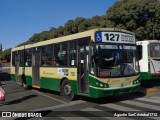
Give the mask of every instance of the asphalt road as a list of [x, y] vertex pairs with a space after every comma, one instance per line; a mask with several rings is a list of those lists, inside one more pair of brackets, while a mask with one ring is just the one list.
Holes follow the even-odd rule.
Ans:
[[[27, 112], [32, 111], [36, 113], [42, 113], [43, 119], [53, 119], [53, 117], [57, 117], [55, 118], [61, 120], [63, 119], [68, 120], [88, 120], [93, 119], [93, 120], [97, 118], [98, 120], [111, 119], [115, 118], [114, 114], [116, 113], [119, 114], [126, 113], [126, 111], [130, 114], [137, 113], [138, 111], [138, 114], [143, 113], [147, 111], [146, 113], [154, 113], [154, 115], [160, 115], [160, 101], [160, 92], [152, 93], [146, 95], [140, 92], [131, 94], [121, 95], [113, 97], [109, 97], [101, 99], [90, 99], [81, 97], [77, 99], [74, 101], [67, 101], [61, 96], [58, 93], [50, 91], [44, 90], [30, 89], [32, 90], [25, 90], [19, 85], [18, 84], [11, 81], [2, 81], [4, 88], [6, 92], [6, 99], [5, 101], [0, 103], [0, 111], [8, 111], [21, 113], [22, 112]], [[151, 116], [152, 119], [159, 119], [159, 117]], [[14, 119], [12, 118], [4, 118], [8, 120]], [[17, 120], [21, 118], [13, 118]], [[149, 118], [145, 116], [145, 118], [143, 119]], [[136, 119], [138, 118], [134, 117], [132, 118]], [[131, 119], [129, 118], [127, 117], [127, 119]], [[123, 116], [122, 119], [124, 120]], [[32, 117], [29, 118], [32, 119]]]

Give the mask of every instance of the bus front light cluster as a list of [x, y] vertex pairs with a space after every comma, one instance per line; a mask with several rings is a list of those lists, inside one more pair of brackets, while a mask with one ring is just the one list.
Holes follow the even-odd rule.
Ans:
[[135, 80], [134, 79], [133, 84], [138, 84], [139, 82], [139, 80]]
[[103, 88], [108, 88], [108, 84], [97, 82], [96, 81], [96, 86]]

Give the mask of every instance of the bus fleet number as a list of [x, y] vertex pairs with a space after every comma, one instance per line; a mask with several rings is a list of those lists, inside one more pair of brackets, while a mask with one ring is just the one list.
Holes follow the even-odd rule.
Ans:
[[112, 34], [107, 33], [103, 35], [105, 36], [107, 41], [119, 41], [119, 34], [115, 34], [111, 33]]

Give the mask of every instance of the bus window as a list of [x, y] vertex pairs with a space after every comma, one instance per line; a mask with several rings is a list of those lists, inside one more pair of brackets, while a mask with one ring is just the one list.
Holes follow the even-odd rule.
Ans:
[[138, 60], [141, 60], [142, 58], [142, 45], [138, 45], [137, 48], [138, 56]]
[[97, 45], [96, 48], [95, 58], [95, 62], [97, 66], [97, 70], [99, 78], [100, 77], [112, 77], [121, 76], [130, 75], [134, 75], [138, 73], [138, 69], [134, 67], [136, 64], [136, 52], [135, 54], [136, 47], [134, 46], [125, 46], [127, 45], [120, 46], [120, 44], [118, 48], [118, 45], [110, 45], [106, 44], [108, 45]]
[[151, 43], [150, 46], [150, 56], [153, 57], [160, 57], [160, 44], [155, 43], [157, 44], [153, 43]]
[[20, 67], [23, 67], [24, 65], [24, 50], [20, 50], [22, 51], [19, 51], [20, 57]]
[[76, 64], [76, 42], [70, 42], [70, 46], [69, 57], [69, 65], [71, 66], [75, 66]]
[[12, 52], [12, 66], [15, 66], [15, 58], [16, 52]]
[[26, 67], [30, 67], [32, 64], [32, 50], [30, 49], [26, 50], [25, 51], [25, 65]]
[[61, 62], [60, 63], [61, 66], [67, 66], [67, 45], [68, 44], [65, 43], [61, 44], [61, 50], [59, 56]]
[[46, 47], [42, 47], [42, 59], [41, 57], [42, 62], [41, 65], [44, 66], [49, 66], [53, 65], [52, 60], [53, 50], [53, 46], [44, 46]]
[[56, 44], [54, 47], [54, 66], [67, 66], [67, 44], [65, 43], [61, 44]]
[[56, 66], [60, 66], [60, 44], [56, 44], [55, 46], [54, 44], [54, 60], [53, 58], [54, 62], [53, 65]]

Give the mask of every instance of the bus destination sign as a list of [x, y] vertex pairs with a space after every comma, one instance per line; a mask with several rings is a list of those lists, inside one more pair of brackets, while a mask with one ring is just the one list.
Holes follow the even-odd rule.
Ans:
[[135, 36], [127, 33], [115, 32], [101, 32], [99, 31], [95, 33], [95, 41], [97, 42], [101, 42], [99, 43], [104, 42], [120, 43], [124, 43], [135, 44]]

